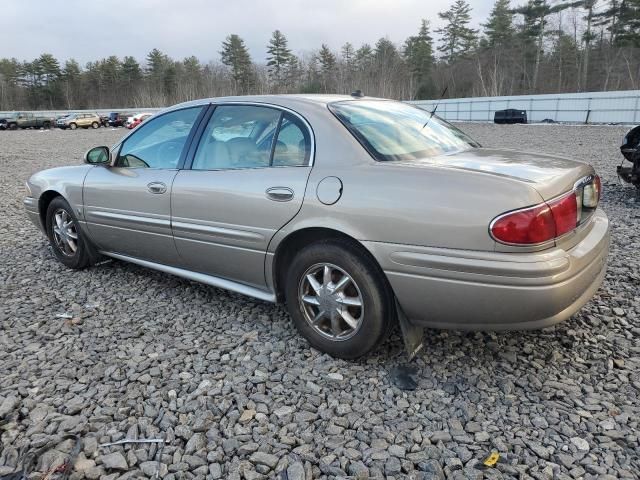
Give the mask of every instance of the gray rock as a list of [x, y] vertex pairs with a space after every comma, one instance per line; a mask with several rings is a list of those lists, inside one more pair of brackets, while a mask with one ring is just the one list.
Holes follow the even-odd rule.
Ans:
[[296, 461], [289, 465], [286, 471], [288, 480], [305, 480], [305, 474], [304, 465], [300, 462]]
[[270, 454], [263, 452], [254, 452], [249, 458], [252, 463], [260, 465], [264, 465], [272, 469], [277, 465], [279, 459], [276, 455]]
[[0, 418], [4, 417], [9, 413], [14, 410], [14, 409], [18, 404], [18, 398], [14, 395], [8, 395], [0, 404]]
[[205, 435], [201, 433], [195, 433], [187, 442], [185, 448], [185, 454], [191, 454], [195, 452], [205, 448], [207, 444], [207, 441]]
[[209, 473], [212, 479], [219, 479], [223, 477], [222, 469], [221, 465], [218, 463], [213, 463], [209, 465]]
[[589, 444], [585, 439], [578, 437], [573, 437], [570, 439], [572, 444], [580, 451], [589, 451], [590, 447], [589, 448]]
[[116, 452], [98, 457], [98, 461], [108, 470], [119, 470], [126, 471], [129, 467], [125, 458], [123, 454], [119, 452]]

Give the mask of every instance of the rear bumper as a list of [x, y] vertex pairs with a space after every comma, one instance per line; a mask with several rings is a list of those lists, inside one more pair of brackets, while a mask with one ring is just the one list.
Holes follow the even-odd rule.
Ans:
[[481, 252], [364, 242], [381, 265], [407, 318], [413, 323], [429, 327], [468, 330], [517, 330], [543, 328], [567, 319], [581, 308], [597, 290], [604, 278], [609, 247], [609, 222], [603, 211], [597, 210], [587, 235], [568, 251], [558, 247], [534, 253], [513, 253]]

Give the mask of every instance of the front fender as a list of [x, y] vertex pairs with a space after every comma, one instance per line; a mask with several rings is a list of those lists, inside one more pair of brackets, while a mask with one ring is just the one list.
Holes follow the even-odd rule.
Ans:
[[83, 186], [85, 178], [89, 170], [96, 167], [89, 165], [81, 165], [77, 166], [59, 167], [41, 171], [31, 176], [27, 182], [27, 187], [30, 193], [24, 203], [28, 211], [37, 211], [41, 222], [47, 205], [51, 198], [57, 195], [61, 196], [70, 204], [79, 220], [82, 222], [84, 218], [83, 197]]

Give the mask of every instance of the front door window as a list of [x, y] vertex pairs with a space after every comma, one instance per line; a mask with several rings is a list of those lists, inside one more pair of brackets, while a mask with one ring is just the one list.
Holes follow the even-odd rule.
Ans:
[[189, 134], [203, 107], [193, 107], [174, 111], [164, 114], [156, 118], [151, 118], [145, 122], [129, 137], [125, 140], [119, 152], [116, 162], [116, 167], [137, 168], [172, 169], [177, 168]]

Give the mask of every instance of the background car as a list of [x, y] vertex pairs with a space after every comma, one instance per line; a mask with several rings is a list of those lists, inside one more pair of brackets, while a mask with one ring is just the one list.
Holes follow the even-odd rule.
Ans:
[[47, 233], [55, 257], [70, 268], [84, 268], [104, 255], [273, 302], [285, 302], [296, 327], [314, 348], [337, 357], [352, 358], [364, 355], [382, 342], [398, 321], [402, 332], [427, 327], [486, 330], [545, 328], [569, 317], [586, 303], [604, 279], [609, 243], [609, 220], [598, 206], [601, 184], [591, 165], [549, 155], [484, 148], [453, 126], [429, 112], [399, 102], [348, 96], [285, 96], [227, 97], [193, 102], [164, 110], [113, 147], [92, 148], [85, 156], [86, 165], [41, 171], [28, 180], [25, 204], [29, 217]]
[[56, 121], [56, 126], [62, 129], [91, 128], [98, 129], [101, 124], [101, 118], [95, 113], [73, 113]]
[[0, 120], [0, 129], [7, 130], [13, 130], [31, 128], [43, 128], [48, 129], [53, 125], [54, 121], [52, 117], [45, 115], [38, 115], [33, 113], [23, 112], [16, 112]]
[[111, 112], [108, 117], [108, 122], [109, 126], [114, 127], [119, 127], [124, 126], [127, 121], [127, 118], [131, 116], [131, 113]]
[[139, 114], [141, 115], [136, 115], [132, 120], [127, 126], [126, 128], [130, 129], [134, 129], [135, 128], [146, 120], [153, 115], [151, 114]]
[[152, 114], [147, 112], [142, 112], [144, 113], [138, 113], [131, 116], [127, 118], [127, 120], [125, 124], [125, 127], [129, 128], [133, 128], [130, 126], [134, 123], [140, 124], [139, 119], [144, 116], [149, 116]]

